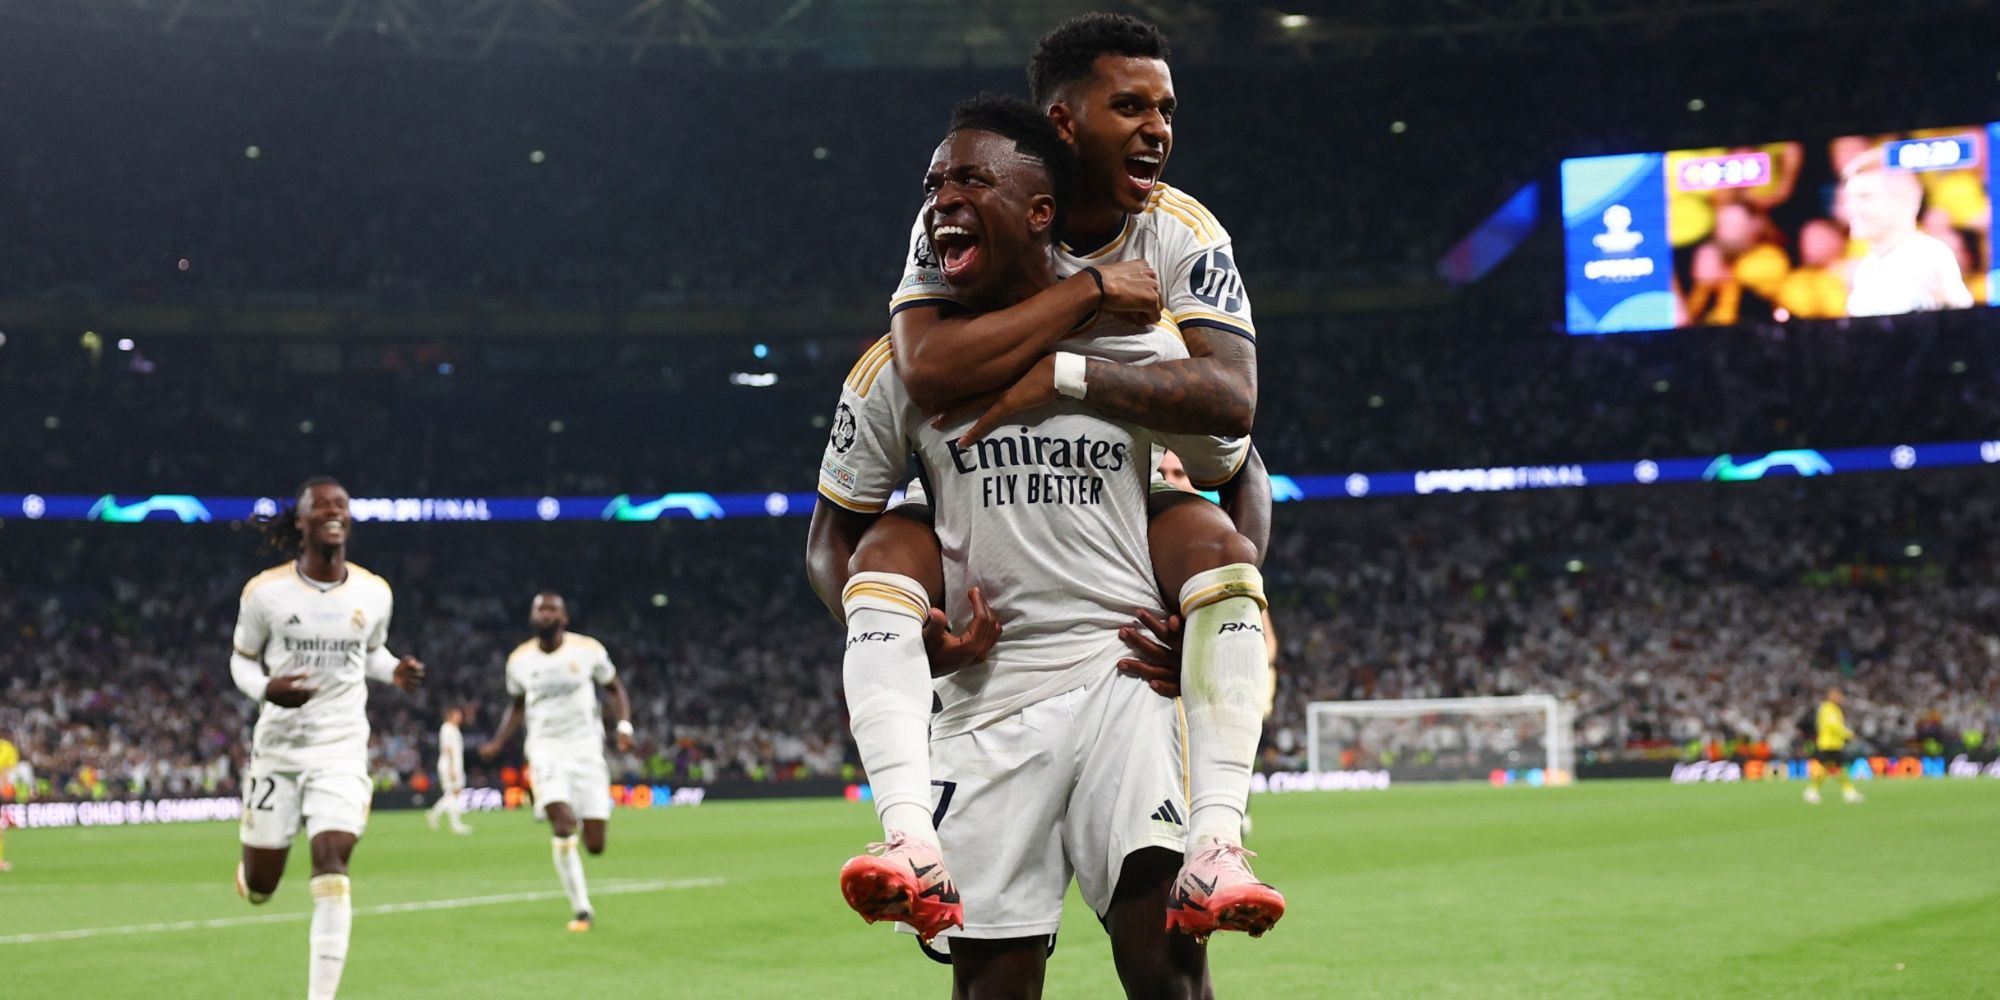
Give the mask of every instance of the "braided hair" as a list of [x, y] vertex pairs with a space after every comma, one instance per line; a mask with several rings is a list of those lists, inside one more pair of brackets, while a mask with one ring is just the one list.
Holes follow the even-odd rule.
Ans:
[[293, 493], [293, 500], [273, 515], [258, 515], [252, 519], [262, 534], [265, 546], [287, 557], [295, 558], [304, 551], [305, 536], [298, 523], [299, 498], [304, 496], [314, 487], [322, 485], [341, 485], [334, 477], [321, 475], [306, 479]]

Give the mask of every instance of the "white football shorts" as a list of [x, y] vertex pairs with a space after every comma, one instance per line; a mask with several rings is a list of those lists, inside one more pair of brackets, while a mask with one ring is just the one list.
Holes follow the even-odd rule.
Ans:
[[1069, 880], [1074, 876], [1085, 901], [1101, 916], [1107, 912], [1124, 862], [1131, 853], [1153, 846], [1183, 853], [1186, 833], [1185, 738], [1178, 703], [1155, 694], [1144, 682], [1118, 674], [1108, 659], [1101, 676], [1086, 686], [1040, 701], [989, 726], [931, 742], [934, 806], [943, 850], [965, 908], [965, 927], [946, 934], [991, 940], [1056, 933]]
[[286, 849], [300, 830], [302, 819], [309, 838], [330, 831], [347, 832], [359, 837], [365, 832], [372, 802], [373, 785], [367, 773], [365, 756], [311, 763], [260, 759], [254, 755], [245, 773], [240, 842], [246, 846], [269, 849]]
[[610, 817], [612, 805], [607, 761], [602, 749], [549, 747], [529, 747], [527, 755], [537, 807], [544, 810], [551, 803], [567, 803], [577, 819], [606, 820]]

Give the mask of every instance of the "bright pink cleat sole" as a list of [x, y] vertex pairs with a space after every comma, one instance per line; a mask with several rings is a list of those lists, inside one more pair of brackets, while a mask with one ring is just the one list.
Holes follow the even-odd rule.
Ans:
[[963, 905], [956, 901], [922, 896], [918, 879], [902, 866], [889, 859], [863, 854], [852, 859], [843, 866], [839, 877], [842, 895], [850, 907], [869, 923], [890, 920], [908, 923], [926, 943], [946, 929], [963, 926]]
[[1286, 904], [1282, 894], [1268, 885], [1255, 883], [1224, 888], [1199, 903], [1189, 901], [1169, 908], [1166, 928], [1204, 938], [1217, 931], [1240, 931], [1257, 938], [1272, 928], [1285, 913]]

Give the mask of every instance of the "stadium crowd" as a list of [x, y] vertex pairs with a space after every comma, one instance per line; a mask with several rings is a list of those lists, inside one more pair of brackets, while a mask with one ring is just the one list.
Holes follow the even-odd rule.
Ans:
[[[164, 340], [93, 359], [69, 339], [49, 345], [20, 337], [1, 348], [0, 467], [37, 470], [33, 481], [14, 484], [41, 492], [178, 492], [263, 495], [296, 481], [302, 467], [343, 469], [361, 490], [413, 495], [544, 495], [801, 490], [817, 464], [836, 387], [860, 349], [855, 343], [772, 343], [764, 360], [736, 342], [676, 345], [670, 362], [625, 362], [622, 356], [659, 349], [639, 342], [551, 343], [528, 356], [548, 365], [501, 369], [482, 359], [492, 344], [463, 345], [450, 374], [437, 374], [437, 361], [415, 371], [401, 347], [349, 344], [337, 378], [249, 362], [231, 340]], [[1382, 316], [1334, 333], [1267, 324], [1260, 348], [1262, 386], [1256, 435], [1270, 469], [1291, 475], [1673, 457], [1962, 439], [2000, 424], [2000, 315], [1977, 310], [1901, 318], [1604, 338], [1519, 337], [1451, 313]], [[774, 369], [778, 383], [763, 389], [730, 384], [731, 372]], [[229, 448], [186, 448], [187, 441], [230, 441]]]
[[[1265, 766], [1288, 769], [1302, 763], [1305, 705], [1316, 700], [1548, 692], [1573, 706], [1579, 749], [1607, 759], [1664, 747], [1675, 755], [1794, 752], [1794, 722], [1829, 682], [1849, 690], [1849, 713], [1869, 747], [1982, 748], [2000, 733], [2000, 516], [1987, 470], [1833, 479], [1285, 505], [1268, 567], [1281, 648], [1279, 705], [1268, 732]], [[432, 682], [413, 698], [379, 687], [371, 697], [378, 784], [395, 788], [431, 771], [436, 723], [444, 705], [474, 704], [470, 733], [490, 732], [505, 704], [500, 664], [527, 632], [528, 598], [543, 587], [568, 593], [578, 612], [577, 628], [605, 640], [633, 692], [640, 749], [614, 760], [614, 777], [672, 782], [773, 781], [854, 774], [839, 694], [837, 632], [803, 584], [795, 519], [685, 525], [366, 525], [357, 535], [354, 557], [398, 586], [392, 648], [425, 658]], [[231, 789], [253, 708], [228, 683], [225, 660], [236, 587], [265, 563], [252, 533], [223, 526], [70, 527], [13, 523], [2, 529], [11, 559], [0, 575], [0, 734], [20, 746], [41, 794], [117, 796]], [[498, 773], [472, 760], [475, 782]]]
[[[1602, 756], [1657, 747], [1675, 756], [1785, 756], [1807, 752], [1796, 723], [1829, 685], [1842, 685], [1863, 744], [1875, 750], [1989, 748], [2000, 728], [2000, 512], [1986, 469], [1909, 477], [1771, 481], [1731, 488], [1697, 486], [1453, 497], [1317, 508], [1278, 539], [1267, 566], [1285, 610], [1277, 618], [1284, 649], [1270, 763], [1294, 767], [1305, 755], [1303, 720], [1309, 701], [1547, 693], [1565, 698], [1573, 715], [1578, 749]], [[1416, 747], [1400, 743], [1363, 748], [1409, 752]]]

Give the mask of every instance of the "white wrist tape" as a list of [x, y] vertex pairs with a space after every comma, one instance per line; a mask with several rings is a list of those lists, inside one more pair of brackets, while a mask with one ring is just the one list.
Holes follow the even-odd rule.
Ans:
[[1086, 359], [1081, 355], [1070, 352], [1059, 352], [1054, 355], [1054, 387], [1059, 395], [1075, 399], [1084, 399], [1087, 389], [1086, 379], [1087, 369]]

